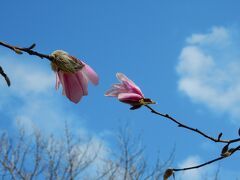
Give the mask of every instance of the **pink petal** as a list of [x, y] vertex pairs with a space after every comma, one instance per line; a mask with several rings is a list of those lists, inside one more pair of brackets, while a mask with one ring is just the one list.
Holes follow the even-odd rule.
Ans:
[[118, 73], [120, 72], [116, 73], [116, 76], [120, 82], [125, 82], [125, 81], [130, 83], [128, 84], [134, 85], [132, 86], [136, 86], [134, 82], [131, 80], [127, 78], [127, 76], [122, 73]]
[[64, 77], [63, 79], [64, 72], [60, 71], [57, 72], [57, 73], [60, 81], [62, 85], [63, 89], [62, 94], [65, 95], [66, 95], [65, 90]]
[[131, 80], [126, 77], [128, 76], [126, 76], [122, 73], [117, 73], [116, 75], [120, 82], [121, 82], [129, 88], [129, 89], [143, 97], [144, 97], [143, 93], [142, 92], [138, 86]]
[[113, 97], [117, 97], [119, 93], [117, 89], [111, 89], [109, 90], [103, 95]]
[[76, 73], [76, 77], [78, 81], [78, 82], [82, 88], [83, 94], [84, 96], [88, 95], [88, 81], [86, 77], [85, 77], [81, 71], [79, 71]]
[[83, 89], [80, 82], [79, 83], [78, 75], [76, 74], [67, 73], [63, 73], [62, 79], [63, 79], [62, 83], [63, 85], [63, 89], [66, 95], [72, 102], [77, 103], [81, 100], [81, 98], [84, 94]]
[[122, 84], [113, 84], [111, 89], [106, 92], [105, 95], [106, 96], [110, 96], [114, 97], [119, 96], [117, 95], [121, 93], [125, 93], [129, 92], [129, 90], [125, 88], [126, 87]]
[[56, 80], [55, 89], [58, 90], [60, 85], [60, 80], [57, 72], [55, 73], [56, 75]]
[[109, 90], [105, 93], [105, 96], [117, 97], [120, 93], [125, 93], [128, 91], [122, 91], [118, 89], [113, 88]]
[[122, 84], [113, 84], [112, 87], [118, 89], [124, 90], [128, 91], [128, 89], [126, 89], [126, 87]]
[[99, 78], [97, 74], [90, 66], [83, 62], [81, 62], [85, 65], [84, 66], [82, 70], [89, 80], [95, 85], [97, 85], [99, 82]]
[[142, 100], [142, 96], [138, 95], [140, 94], [130, 93], [120, 93], [118, 96], [118, 98], [119, 100], [124, 102], [125, 101], [131, 101], [135, 102], [140, 100], [141, 98]]

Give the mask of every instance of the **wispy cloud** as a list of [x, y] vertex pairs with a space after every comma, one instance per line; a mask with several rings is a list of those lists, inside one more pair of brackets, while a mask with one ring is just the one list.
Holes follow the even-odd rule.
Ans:
[[18, 60], [17, 58], [12, 58], [11, 55], [6, 55], [4, 56], [0, 56], [0, 60], [1, 64], [4, 68], [4, 69], [10, 78], [12, 82], [12, 86], [8, 90], [8, 92], [12, 93], [16, 93], [18, 96], [37, 94], [46, 92], [51, 88], [54, 86], [54, 75], [51, 71], [49, 66], [49, 70], [45, 68], [44, 69], [43, 63], [39, 62], [33, 62], [33, 59], [29, 58], [24, 58], [20, 56]]
[[194, 34], [187, 38], [187, 40], [186, 40], [188, 44], [208, 44], [213, 44], [218, 46], [227, 45], [230, 43], [231, 43], [231, 30], [229, 30], [223, 27], [213, 27], [209, 33], [201, 34]]
[[[30, 127], [31, 124], [41, 125], [42, 129], [48, 129], [48, 127], [50, 127], [51, 122], [53, 121], [55, 125], [59, 124], [61, 121], [59, 123], [54, 122], [53, 116], [56, 116], [58, 114], [58, 111], [62, 112], [57, 108], [58, 106], [54, 105], [54, 102], [57, 103], [56, 98], [52, 93], [54, 88], [54, 74], [51, 71], [40, 65], [38, 66], [37, 63], [31, 62], [31, 59], [24, 59], [22, 57], [17, 58], [11, 58], [11, 56], [2, 56], [0, 57], [1, 64], [10, 78], [12, 83], [12, 86], [10, 88], [5, 85], [4, 82], [2, 83], [2, 88], [0, 89], [0, 97], [1, 97], [0, 109], [2, 113], [9, 117], [11, 123], [15, 124], [16, 121], [19, 123], [20, 121], [22, 125], [26, 125], [30, 131], [32, 128]], [[53, 118], [52, 121], [49, 121], [50, 118]], [[53, 96], [52, 99], [51, 96]]]
[[229, 114], [236, 119], [240, 114], [240, 73], [240, 42], [239, 40], [240, 34], [236, 28], [214, 27], [207, 33], [201, 33], [192, 35], [186, 39], [186, 46], [183, 48], [179, 57], [179, 62], [176, 69], [179, 75], [178, 87], [180, 91], [187, 95], [192, 101], [203, 104], [218, 113], [220, 112], [224, 112]]
[[[215, 168], [215, 167], [211, 165], [206, 168], [193, 169], [193, 170], [184, 171], [178, 174], [176, 174], [177, 178], [175, 179], [182, 180], [201, 180], [206, 178], [207, 179], [214, 179], [214, 178], [217, 174], [217, 168]], [[201, 158], [198, 156], [188, 156], [184, 161], [179, 164], [179, 168], [182, 168], [195, 166], [200, 164], [201, 162]]]
[[[240, 176], [238, 169], [233, 170], [232, 168], [230, 169], [228, 169], [222, 165], [221, 166], [221, 162], [213, 164], [212, 164], [196, 169], [184, 171], [177, 173], [176, 174], [176, 180], [195, 180], [210, 179], [208, 180], [217, 179], [227, 179], [238, 179]], [[183, 168], [195, 166], [205, 162], [202, 158], [197, 155], [191, 155], [193, 156], [189, 156], [181, 162], [180, 162], [178, 166], [179, 168]]]

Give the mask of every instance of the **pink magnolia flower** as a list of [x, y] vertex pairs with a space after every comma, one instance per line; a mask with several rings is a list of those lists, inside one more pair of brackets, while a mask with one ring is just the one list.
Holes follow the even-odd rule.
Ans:
[[127, 78], [124, 74], [120, 73], [117, 73], [116, 76], [121, 83], [112, 85], [112, 88], [105, 93], [105, 96], [116, 97], [118, 98], [118, 100], [124, 103], [130, 104], [133, 107], [130, 109], [135, 109], [139, 108], [143, 105], [150, 104], [155, 104], [155, 102], [148, 98], [145, 98], [144, 95], [140, 89], [134, 82]]
[[97, 85], [99, 81], [98, 75], [96, 73], [90, 66], [65, 52], [61, 50], [56, 50], [50, 55], [53, 59], [52, 64], [51, 62], [52, 68], [56, 74], [56, 89], [58, 89], [60, 85], [61, 84], [62, 84], [63, 90], [63, 95], [67, 96], [72, 102], [77, 103], [81, 100], [82, 96], [84, 96], [88, 95], [88, 83], [89, 79], [94, 85]]

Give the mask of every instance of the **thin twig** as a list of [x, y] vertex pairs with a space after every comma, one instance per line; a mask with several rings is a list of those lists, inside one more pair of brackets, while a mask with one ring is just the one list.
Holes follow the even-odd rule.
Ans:
[[43, 54], [36, 51], [31, 50], [36, 46], [36, 44], [32, 44], [32, 45], [26, 48], [15, 46], [5, 43], [0, 41], [0, 45], [5, 47], [9, 49], [14, 51], [14, 52], [18, 54], [22, 54], [24, 52], [29, 53], [27, 54], [32, 55], [40, 57], [41, 59], [45, 58], [49, 60], [49, 61], [53, 61], [53, 57], [52, 57], [49, 55]]
[[219, 138], [214, 138], [195, 128], [193, 128], [179, 122], [179, 121], [167, 114], [163, 114], [159, 112], [158, 112], [148, 105], [146, 105], [144, 106], [151, 110], [151, 112], [158, 115], [166, 118], [170, 120], [178, 125], [178, 127], [184, 128], [195, 132], [212, 141], [217, 142], [230, 144], [232, 143], [239, 142], [240, 140], [240, 138], [232, 139], [228, 140], [224, 140]]
[[174, 172], [180, 171], [184, 171], [188, 170], [195, 169], [208, 165], [221, 160], [225, 158], [229, 157], [234, 154], [234, 153], [240, 149], [240, 146], [238, 146], [231, 151], [231, 154], [228, 155], [230, 156], [221, 156], [217, 158], [201, 164], [199, 165], [194, 166], [185, 168], [181, 168], [177, 169], [176, 168], [172, 169]]
[[176, 172], [179, 171], [184, 171], [188, 170], [195, 169], [208, 165], [217, 161], [219, 161], [225, 158], [227, 157], [225, 157], [221, 156], [217, 158], [204, 163], [199, 165], [185, 168], [177, 169], [171, 169]]
[[4, 71], [2, 67], [0, 65], [0, 73], [4, 78], [8, 86], [12, 85], [11, 84], [10, 80], [6, 73]]

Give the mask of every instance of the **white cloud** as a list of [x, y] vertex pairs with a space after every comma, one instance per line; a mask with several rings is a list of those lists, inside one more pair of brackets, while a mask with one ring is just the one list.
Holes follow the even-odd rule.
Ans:
[[2, 83], [2, 87], [0, 90], [0, 96], [1, 100], [0, 105], [0, 110], [9, 117], [10, 121], [14, 126], [18, 126], [20, 122], [20, 124], [25, 125], [28, 130], [31, 131], [33, 125], [37, 126], [46, 132], [50, 132], [54, 130], [54, 127], [63, 126], [61, 122], [61, 118], [62, 112], [55, 95], [53, 94], [55, 90], [54, 88], [55, 78], [54, 74], [49, 67], [48, 69], [42, 65], [42, 62], [33, 61], [34, 58], [28, 58], [24, 59], [20, 56], [17, 58], [12, 58], [11, 55], [6, 55], [4, 56], [0, 56], [1, 65], [9, 77], [11, 81], [11, 86], [7, 87], [4, 81]]
[[209, 33], [203, 34], [194, 34], [187, 38], [185, 47], [183, 48], [179, 57], [179, 62], [176, 69], [179, 75], [178, 87], [180, 91], [187, 95], [192, 101], [203, 104], [215, 111], [220, 112], [224, 112], [229, 114], [236, 119], [240, 114], [240, 43], [239, 39], [240, 35], [235, 28], [213, 27]]
[[[216, 175], [217, 169], [211, 165], [206, 166], [208, 167], [203, 167], [201, 168], [184, 171], [182, 171], [176, 174], [176, 179], [179, 180], [201, 180], [206, 178], [209, 179], [214, 179], [215, 175]], [[183, 168], [195, 166], [201, 164], [201, 158], [197, 156], [189, 156], [189, 157], [185, 159], [182, 163], [179, 164], [179, 168]]]
[[[39, 93], [44, 92], [51, 87], [53, 87], [54, 81], [54, 77], [52, 73], [48, 72], [43, 72], [35, 67], [29, 67], [28, 66], [29, 70], [27, 68], [27, 70], [21, 67], [23, 65], [18, 65], [15, 69], [14, 67], [14, 72], [9, 73], [14, 84], [13, 88], [14, 90], [19, 92], [30, 93]], [[19, 88], [21, 87], [21, 92], [20, 89], [16, 89]]]
[[[184, 171], [178, 172], [175, 174], [176, 178], [176, 180], [200, 180], [204, 179], [209, 180], [216, 179], [216, 175], [219, 179], [238, 179], [240, 176], [240, 174], [238, 170], [237, 169], [233, 170], [234, 169], [228, 169], [222, 165], [223, 161], [220, 161], [220, 162], [208, 165], [200, 168]], [[202, 164], [202, 163], [206, 162], [206, 160], [204, 161], [203, 159], [196, 155], [194, 155], [188, 157], [180, 163], [179, 162], [178, 168], [183, 168], [190, 167]]]
[[15, 59], [10, 56], [6, 55], [8, 56], [1, 56], [0, 58], [1, 66], [2, 66], [9, 77], [11, 81], [12, 86], [7, 90], [12, 93], [18, 94], [18, 96], [23, 95], [27, 96], [31, 94], [42, 93], [46, 93], [49, 89], [54, 87], [55, 79], [54, 73], [51, 70], [49, 65], [49, 70], [44, 67], [43, 68], [42, 62], [32, 62], [33, 60], [29, 58], [28, 59], [24, 59], [20, 56], [19, 59]]
[[231, 32], [227, 29], [223, 27], [213, 27], [210, 33], [202, 34], [193, 34], [191, 37], [187, 38], [187, 43], [192, 44], [216, 44], [225, 45], [229, 43], [230, 38], [230, 34]]

